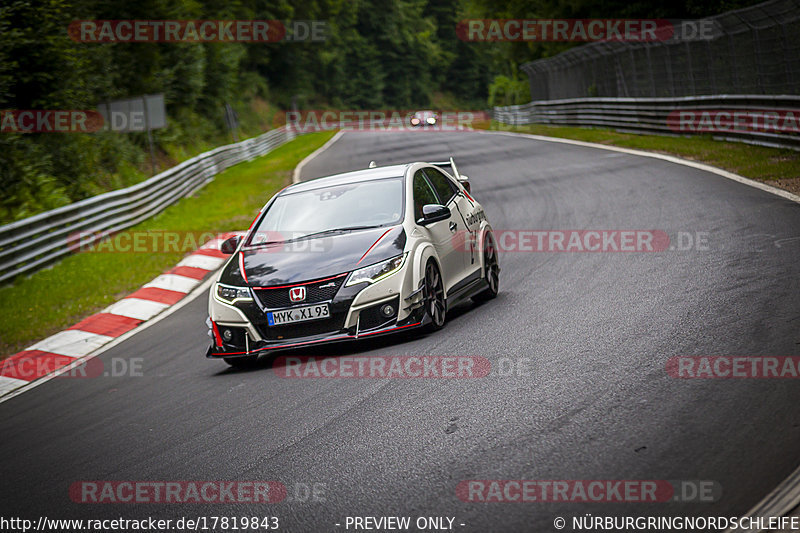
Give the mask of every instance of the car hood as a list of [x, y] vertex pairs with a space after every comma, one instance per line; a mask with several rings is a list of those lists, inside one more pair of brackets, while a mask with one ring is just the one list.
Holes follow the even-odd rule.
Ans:
[[247, 248], [243, 248], [229, 261], [220, 278], [220, 282], [233, 285], [245, 285], [264, 287], [313, 280], [341, 274], [394, 257], [403, 252], [406, 242], [406, 236], [402, 225], [391, 227], [383, 227], [299, 240], [294, 242]]

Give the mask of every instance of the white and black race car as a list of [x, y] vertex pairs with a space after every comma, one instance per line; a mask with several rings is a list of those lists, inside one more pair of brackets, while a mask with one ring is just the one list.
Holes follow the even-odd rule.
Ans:
[[365, 169], [294, 184], [275, 195], [264, 207], [244, 236], [232, 237], [221, 244], [221, 250], [232, 255], [216, 279], [209, 296], [209, 323], [212, 344], [207, 353], [208, 358], [222, 358], [232, 366], [251, 361], [266, 351], [361, 338], [421, 327], [437, 330], [444, 326], [448, 309], [463, 299], [485, 300], [497, 296], [499, 270], [497, 249], [491, 226], [481, 205], [471, 196], [469, 183], [451, 160], [444, 163], [415, 163]]

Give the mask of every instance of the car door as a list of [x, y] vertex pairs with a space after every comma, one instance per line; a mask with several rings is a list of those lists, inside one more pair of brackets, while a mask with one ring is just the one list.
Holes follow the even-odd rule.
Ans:
[[415, 174], [413, 180], [414, 208], [414, 216], [418, 224], [422, 217], [422, 209], [424, 205], [433, 204], [445, 205], [450, 211], [450, 217], [424, 226], [419, 226], [420, 231], [427, 236], [435, 248], [440, 259], [444, 286], [446, 293], [463, 278], [464, 266], [464, 254], [459, 252], [453, 245], [453, 239], [463, 223], [454, 202], [450, 199], [443, 204], [431, 183], [423, 171], [419, 170]]
[[471, 275], [479, 272], [480, 266], [475, 244], [477, 232], [467, 222], [466, 216], [473, 208], [471, 202], [462, 194], [460, 189], [451, 179], [438, 169], [429, 167], [424, 169], [425, 173], [441, 201], [446, 202], [453, 212], [459, 215], [454, 234], [451, 243], [455, 250], [456, 254], [460, 256], [462, 263], [459, 279], [468, 282]]

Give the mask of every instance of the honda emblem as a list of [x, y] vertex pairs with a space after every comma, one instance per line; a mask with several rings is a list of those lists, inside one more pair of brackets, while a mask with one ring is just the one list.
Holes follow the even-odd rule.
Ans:
[[291, 288], [289, 293], [290, 295], [290, 300], [293, 302], [303, 302], [306, 298], [306, 288], [302, 286], [300, 287]]

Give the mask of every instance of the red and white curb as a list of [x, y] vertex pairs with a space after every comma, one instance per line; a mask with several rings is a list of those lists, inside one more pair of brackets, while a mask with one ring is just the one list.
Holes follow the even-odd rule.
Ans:
[[218, 269], [230, 257], [219, 251], [220, 244], [229, 237], [243, 232], [232, 232], [219, 235], [182, 260], [173, 268], [144, 285], [140, 289], [97, 313], [88, 317], [67, 329], [42, 340], [0, 362], [0, 400], [18, 391], [22, 388], [54, 376], [67, 367], [90, 357], [99, 349], [140, 326], [172, 306], [201, 284], [208, 275]]

